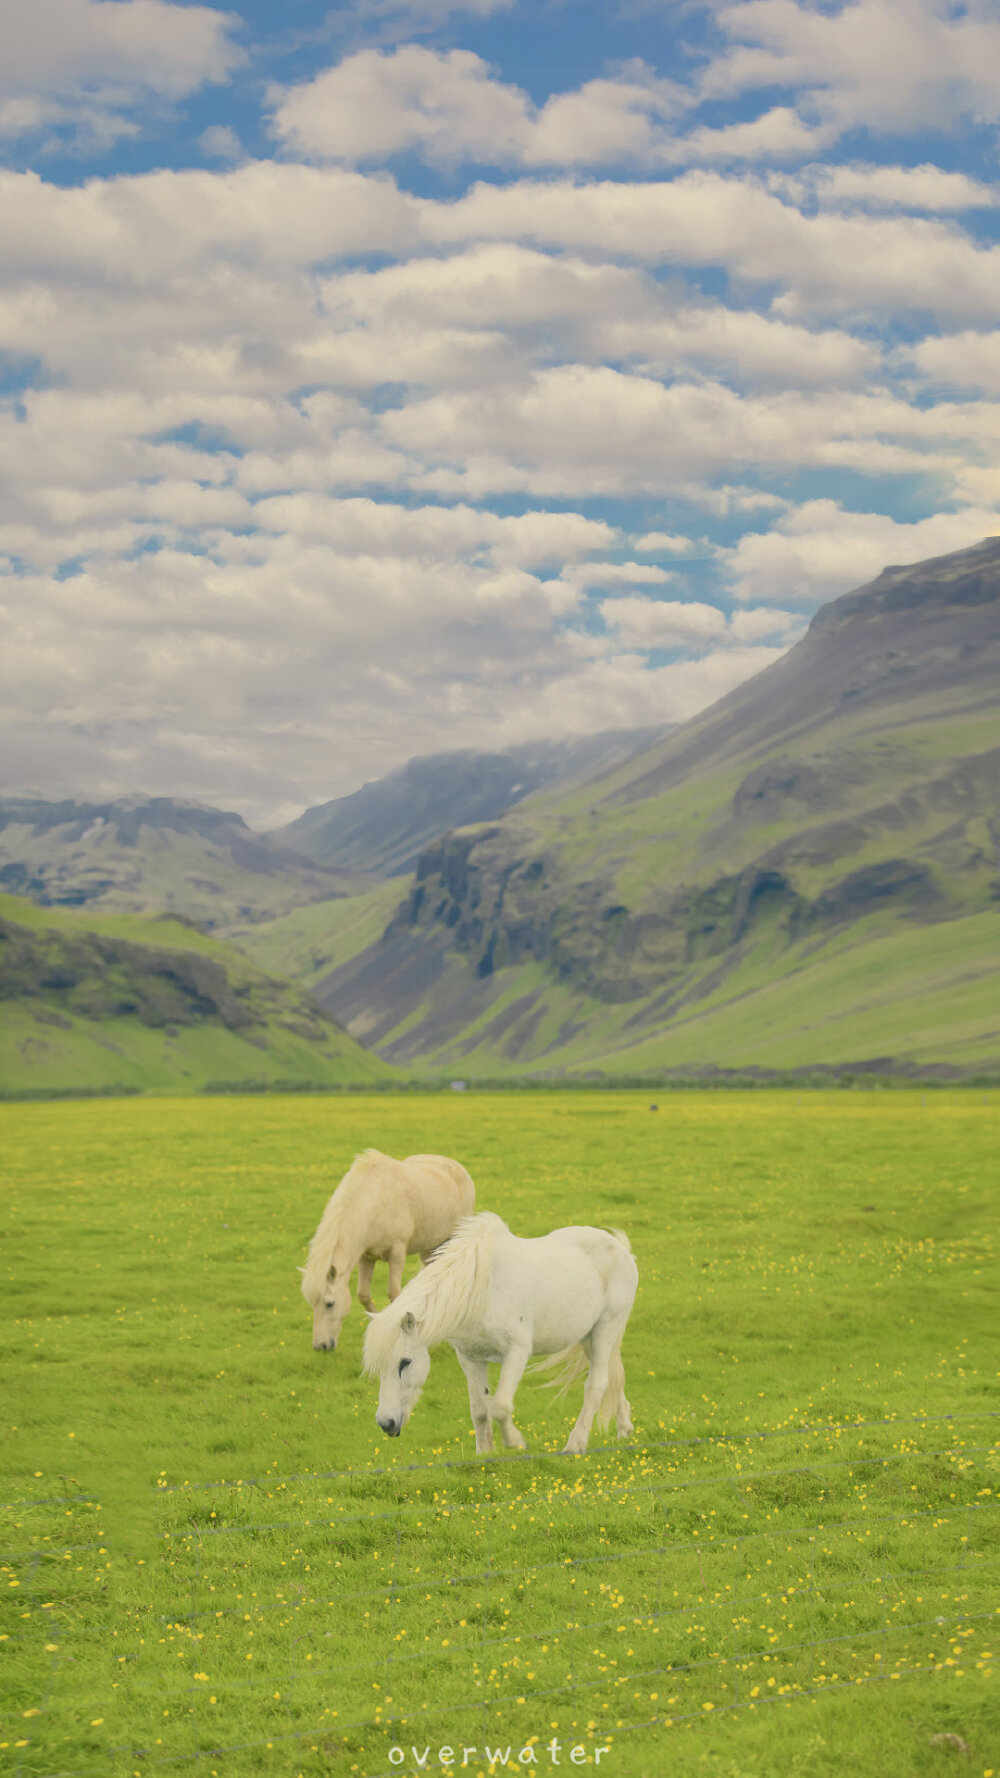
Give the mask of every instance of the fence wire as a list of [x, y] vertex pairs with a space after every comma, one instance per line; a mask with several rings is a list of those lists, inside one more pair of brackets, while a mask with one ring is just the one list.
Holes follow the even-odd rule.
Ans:
[[[376, 1718], [368, 1717], [337, 1725], [334, 1730], [330, 1725], [234, 1744], [206, 1746], [196, 1754], [175, 1754], [150, 1759], [144, 1749], [128, 1746], [113, 1748], [113, 1752], [144, 1761], [149, 1766], [180, 1765], [198, 1757], [222, 1757], [226, 1754], [264, 1747], [287, 1741], [343, 1739], [348, 1732], [366, 1730], [380, 1733], [409, 1726], [410, 1719], [405, 1716]], [[628, 1673], [622, 1677], [622, 1684], [639, 1679], [669, 1677], [711, 1666], [716, 1670], [736, 1662], [752, 1663], [761, 1657], [746, 1651], [734, 1655]], [[609, 1686], [589, 1681], [578, 1685], [553, 1687], [533, 1692], [511, 1694], [486, 1700], [487, 1707], [492, 1710], [508, 1705], [528, 1703], [535, 1699], [548, 1699], [585, 1690], [590, 1693], [608, 1690]], [[769, 1649], [766, 1656], [856, 1642], [884, 1636], [884, 1629], [848, 1636], [814, 1639]], [[943, 1621], [940, 1617], [892, 1626], [894, 1633], [926, 1628], [932, 1624], [935, 1629], [1000, 1617], [1000, 1606], [988, 1612], [956, 1615]], [[483, 1700], [474, 1700], [467, 1703], [444, 1707], [450, 1717], [472, 1710], [481, 1710]], [[822, 1694], [829, 1688], [825, 1685], [806, 1691], [794, 1688], [781, 1695], [786, 1703], [804, 1695]], [[942, 1670], [942, 1663], [934, 1662], [915, 1669], [907, 1669], [907, 1674]], [[634, 1724], [631, 1728], [668, 1726], [665, 1714], [644, 1724]], [[752, 1707], [761, 1699], [748, 1699], [736, 1705], [712, 1707], [721, 1710]], [[444, 1713], [443, 1709], [419, 1718], [421, 1725]], [[843, 1683], [851, 1685], [865, 1683], [860, 1677]], [[872, 1676], [871, 1680], [893, 1677], [888, 1675]], [[683, 1719], [670, 1716], [669, 1725]]]
[[[468, 1513], [481, 1514], [488, 1510], [502, 1510], [510, 1505], [506, 1500], [497, 1499], [485, 1502], [418, 1502], [409, 1506], [399, 1505], [387, 1511], [344, 1514], [334, 1520], [300, 1519], [267, 1520], [211, 1526], [200, 1526], [164, 1533], [167, 1540], [235, 1535], [275, 1530], [336, 1529], [355, 1523], [378, 1523], [385, 1520], [397, 1521], [409, 1515], [433, 1512], [441, 1519]], [[896, 1452], [870, 1458], [852, 1457], [814, 1464], [804, 1463], [782, 1469], [718, 1474], [662, 1484], [649, 1490], [654, 1500], [665, 1494], [714, 1485], [746, 1486], [772, 1479], [843, 1468], [886, 1467], [891, 1463], [913, 1459], [992, 1454], [1000, 1447], [994, 1445], [969, 1447], [962, 1445], [923, 1451]], [[604, 1501], [633, 1490], [634, 1482], [603, 1489], [598, 1497]], [[67, 1547], [84, 1548], [98, 1546], [80, 1545]]]
[[[622, 1454], [623, 1449], [641, 1454], [662, 1450], [734, 1443], [749, 1440], [765, 1441], [808, 1434], [834, 1434], [910, 1425], [918, 1427], [944, 1423], [963, 1423], [1000, 1418], [1000, 1410], [983, 1410], [972, 1413], [914, 1416], [908, 1419], [888, 1417], [879, 1420], [803, 1423], [795, 1427], [703, 1434], [691, 1438], [644, 1442], [633, 1440], [626, 1444], [588, 1445], [587, 1456]], [[225, 1488], [235, 1489], [343, 1479], [389, 1477], [469, 1467], [480, 1470], [482, 1466], [475, 1453], [428, 1464], [365, 1466], [338, 1470], [293, 1472], [283, 1476], [278, 1475], [167, 1485], [154, 1484], [153, 1492], [160, 1496]], [[504, 1465], [544, 1460], [558, 1461], [562, 1453], [556, 1449], [545, 1451], [502, 1451]]]
[[[548, 1562], [524, 1564], [515, 1568], [492, 1571], [492, 1579], [507, 1579], [526, 1572], [534, 1576], [557, 1568], [568, 1570], [593, 1565], [632, 1561], [647, 1556], [663, 1555], [685, 1549], [707, 1553], [714, 1549], [734, 1549], [741, 1545], [762, 1539], [809, 1535], [814, 1539], [820, 1533], [832, 1535], [841, 1530], [892, 1523], [910, 1524], [928, 1518], [939, 1509], [931, 1508], [925, 1510], [911, 1509], [902, 1514], [868, 1515], [846, 1520], [829, 1520], [793, 1527], [776, 1526], [765, 1530], [731, 1536], [727, 1534], [712, 1534], [704, 1538], [684, 1539], [639, 1546], [626, 1551], [567, 1557]], [[484, 1571], [476, 1570], [466, 1574], [433, 1580], [425, 1578], [399, 1586], [396, 1591], [435, 1591], [480, 1582], [487, 1577]], [[993, 1511], [1000, 1507], [999, 1499], [949, 1509], [951, 1514]], [[351, 1598], [382, 1597], [387, 1590], [384, 1585], [374, 1588], [351, 1588]], [[185, 1537], [195, 1538], [199, 1533], [185, 1533]], [[171, 1613], [170, 1616], [189, 1616], [185, 1613]]]
[[[916, 1580], [970, 1572], [966, 1563], [953, 1566], [859, 1577], [840, 1583], [825, 1583], [811, 1587], [794, 1584], [795, 1601], [873, 1586], [898, 1586]], [[553, 1624], [541, 1631], [519, 1632], [519, 1642], [528, 1643], [575, 1634], [603, 1632], [620, 1629], [622, 1622], [620, 1618], [589, 1619], [585, 1622]], [[392, 1664], [399, 1666], [438, 1660], [448, 1660], [471, 1650], [507, 1646], [507, 1637], [482, 1637], [479, 1641], [454, 1644], [446, 1651], [437, 1649], [390, 1656]], [[771, 1591], [713, 1600], [698, 1600], [698, 1611], [711, 1611], [769, 1603], [775, 1591], [784, 1592], [788, 1588], [772, 1587]], [[628, 1622], [631, 1629], [639, 1631], [674, 1617], [684, 1616], [693, 1609], [689, 1604], [631, 1618]], [[327, 1680], [346, 1675], [373, 1670], [371, 1661], [349, 1665], [311, 1668], [310, 1677]], [[193, 1686], [170, 1687], [137, 1685], [136, 1691], [154, 1690], [162, 1696], [197, 1696], [199, 1691]], [[227, 1684], [226, 1692], [254, 1691], [257, 1686], [237, 1682]], [[975, 1570], [976, 1576], [996, 1572], [1000, 1564], [982, 1562]]]
[[[189, 1551], [195, 1558], [188, 1611], [157, 1613], [155, 1621], [168, 1624], [239, 1615], [235, 1609], [199, 1608], [203, 1596], [201, 1561], [207, 1538], [307, 1529], [327, 1536], [351, 1525], [396, 1520], [395, 1558], [390, 1581], [377, 1587], [349, 1588], [351, 1599], [382, 1599], [394, 1614], [409, 1596], [422, 1591], [428, 1599], [432, 1593], [474, 1584], [485, 1591], [523, 1576], [536, 1576], [557, 1570], [571, 1573], [685, 1552], [699, 1555], [700, 1586], [705, 1587], [704, 1558], [765, 1540], [783, 1544], [790, 1554], [793, 1539], [836, 1539], [840, 1534], [890, 1525], [923, 1526], [931, 1517], [946, 1525], [996, 1508], [1000, 1500], [978, 1501], [959, 1506], [908, 1507], [902, 1512], [815, 1521], [792, 1526], [774, 1525], [734, 1535], [719, 1530], [699, 1536], [659, 1540], [623, 1550], [599, 1551], [538, 1563], [525, 1562], [498, 1570], [494, 1560], [501, 1510], [512, 1502], [493, 1498], [480, 1503], [423, 1501], [412, 1505], [401, 1503], [388, 1512], [359, 1511], [325, 1522], [315, 1518], [179, 1528], [162, 1533], [163, 1543], [175, 1553]], [[592, 1679], [510, 1696], [482, 1696], [415, 1719], [419, 1725], [443, 1713], [481, 1712], [485, 1729], [488, 1717], [516, 1701], [520, 1705], [584, 1692], [595, 1695], [653, 1679], [676, 1678], [705, 1669], [731, 1672], [778, 1656], [897, 1637], [906, 1633], [971, 1624], [1000, 1614], [996, 1611], [956, 1614], [875, 1628], [758, 1650], [736, 1650], [681, 1664], [629, 1670], [603, 1680]], [[653, 1512], [670, 1510], [663, 1501], [691, 1490], [722, 1486], [737, 1495], [769, 1482], [832, 1471], [885, 1469], [906, 1461], [968, 1460], [996, 1453], [997, 1445], [967, 1446], [963, 1441], [930, 1450], [910, 1449], [879, 1454], [809, 1459], [774, 1469], [726, 1472], [660, 1481], [648, 1476], [644, 1489], [635, 1482], [601, 1487], [600, 1500], [614, 1501], [621, 1494], [643, 1492]], [[405, 1522], [417, 1512], [443, 1521], [474, 1510], [487, 1515], [488, 1543], [485, 1568], [466, 1574], [398, 1580]], [[888, 1429], [906, 1431], [948, 1425], [958, 1427], [1000, 1419], [1000, 1412], [980, 1412], [818, 1423], [772, 1429], [749, 1429], [630, 1446], [630, 1452], [645, 1456], [661, 1451], [736, 1448], [787, 1438], [839, 1439]], [[192, 1746], [190, 1751], [153, 1756], [151, 1751], [122, 1745], [112, 1750], [156, 1767], [180, 1765], [281, 1744], [321, 1739], [327, 1744], [360, 1729], [385, 1733], [414, 1720], [400, 1715], [300, 1730], [291, 1729], [255, 1740], [225, 1745]], [[223, 1488], [259, 1498], [258, 1489], [290, 1484], [405, 1478], [473, 1467], [482, 1476], [484, 1466], [471, 1457], [433, 1463], [381, 1468], [370, 1467], [227, 1482], [210, 1482], [155, 1489], [156, 1496], [181, 1496]], [[900, 1589], [915, 1581], [959, 1574], [981, 1577], [994, 1574], [997, 1566], [970, 1550], [958, 1565], [860, 1576], [843, 1583], [794, 1584], [796, 1599], [878, 1586]], [[414, 1673], [423, 1663], [466, 1658], [478, 1651], [485, 1664], [487, 1651], [508, 1645], [509, 1635], [488, 1636], [485, 1611], [478, 1639], [440, 1650], [401, 1653], [389, 1639], [382, 1670], [388, 1680], [399, 1667]], [[805, 1687], [792, 1684], [780, 1694], [713, 1705], [713, 1717], [770, 1703], [824, 1695], [836, 1689], [941, 1670], [941, 1661], [928, 1666]], [[283, 1690], [307, 1676], [323, 1683], [378, 1668], [371, 1662], [299, 1669], [297, 1646], [311, 1634], [292, 1637], [290, 1674], [277, 1676]], [[5, 1560], [29, 1560], [28, 1589], [19, 1595], [27, 1601], [38, 1591], [30, 1585], [46, 1559], [108, 1548], [107, 1543], [91, 1542], [6, 1553]], [[623, 1628], [621, 1618], [604, 1617], [523, 1633], [517, 1640], [532, 1643], [558, 1636], [592, 1633], [599, 1636]], [[656, 1569], [661, 1578], [657, 1609], [625, 1620], [633, 1635], [694, 1610], [693, 1604], [663, 1607], [662, 1591], [663, 1562]], [[767, 1602], [788, 1588], [775, 1581], [767, 1592], [697, 1602], [700, 1612]], [[624, 1725], [611, 1733], [629, 1733], [703, 1718], [699, 1711]], [[48, 1715], [60, 1716], [58, 1703], [51, 1710], [51, 1697], [62, 1653], [49, 1662], [44, 1702]], [[52, 1498], [9, 1506], [8, 1511], [90, 1500], [88, 1495]], [[68, 1768], [46, 1774], [49, 1778], [99, 1778], [94, 1768]], [[506, 1453], [503, 1464], [545, 1461], [557, 1453]], [[192, 1695], [195, 1687], [157, 1687], [163, 1696]], [[621, 1445], [592, 1448], [591, 1456], [621, 1454]], [[269, 1611], [289, 1611], [289, 1601], [280, 1605], [255, 1607], [255, 1618]], [[258, 1688], [239, 1682], [225, 1690], [244, 1692]], [[297, 1604], [314, 1606], [318, 1600], [304, 1596]], [[283, 1708], [292, 1711], [293, 1698], [283, 1697]], [[560, 1505], [579, 1505], [570, 1494]], [[20, 1761], [15, 1776], [27, 1768]]]

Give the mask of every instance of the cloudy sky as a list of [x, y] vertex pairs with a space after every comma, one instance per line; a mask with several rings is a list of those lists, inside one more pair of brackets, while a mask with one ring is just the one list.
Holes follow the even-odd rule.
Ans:
[[155, 0], [0, 0], [0, 561], [1, 789], [56, 794], [174, 793], [237, 808], [257, 825], [273, 824], [426, 751], [685, 718], [776, 657], [821, 602], [895, 564], [959, 548], [1000, 529], [1000, 0], [733, 0], [351, 0], [247, 0], [231, 9]]

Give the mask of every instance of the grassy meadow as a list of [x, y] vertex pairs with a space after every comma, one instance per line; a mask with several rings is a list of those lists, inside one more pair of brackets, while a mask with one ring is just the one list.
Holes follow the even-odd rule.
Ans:
[[[1, 1764], [17, 1778], [296, 1777], [586, 1769], [621, 1778], [822, 1778], [1000, 1774], [1000, 1712], [994, 1664], [1000, 1623], [1000, 1386], [996, 1337], [998, 1096], [995, 1092], [664, 1093], [656, 1113], [638, 1092], [157, 1099], [0, 1106], [4, 1249], [3, 1576]], [[625, 1226], [640, 1262], [640, 1289], [624, 1349], [636, 1437], [571, 1460], [557, 1454], [578, 1408], [525, 1380], [516, 1404], [530, 1452], [475, 1458], [463, 1376], [446, 1346], [402, 1440], [386, 1441], [374, 1425], [375, 1386], [358, 1375], [363, 1316], [355, 1305], [336, 1355], [314, 1354], [296, 1271], [326, 1198], [358, 1148], [371, 1144], [393, 1153], [441, 1150], [469, 1165], [480, 1199], [526, 1235], [573, 1221]]]

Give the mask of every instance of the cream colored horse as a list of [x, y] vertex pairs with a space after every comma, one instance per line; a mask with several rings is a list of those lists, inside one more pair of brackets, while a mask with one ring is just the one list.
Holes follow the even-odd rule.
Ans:
[[475, 1187], [466, 1169], [459, 1162], [439, 1155], [414, 1155], [399, 1161], [372, 1148], [359, 1154], [329, 1200], [311, 1244], [302, 1279], [302, 1293], [314, 1311], [313, 1344], [315, 1350], [333, 1350], [350, 1305], [350, 1275], [357, 1266], [359, 1301], [372, 1313], [371, 1285], [374, 1265], [381, 1260], [388, 1261], [390, 1302], [400, 1293], [405, 1256], [416, 1251], [425, 1262], [430, 1253], [451, 1235], [458, 1221], [475, 1209]]

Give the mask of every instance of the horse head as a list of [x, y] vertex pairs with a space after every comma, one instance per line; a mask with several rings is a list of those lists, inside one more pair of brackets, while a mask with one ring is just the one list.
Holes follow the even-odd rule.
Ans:
[[419, 1397], [430, 1370], [430, 1351], [421, 1341], [419, 1326], [413, 1314], [407, 1311], [400, 1320], [397, 1337], [380, 1356], [378, 1370], [380, 1385], [376, 1416], [377, 1424], [390, 1438], [399, 1436]]
[[341, 1327], [350, 1307], [349, 1273], [338, 1273], [336, 1265], [330, 1264], [319, 1294], [313, 1301], [314, 1318], [313, 1323], [313, 1348], [318, 1351], [335, 1349]]

